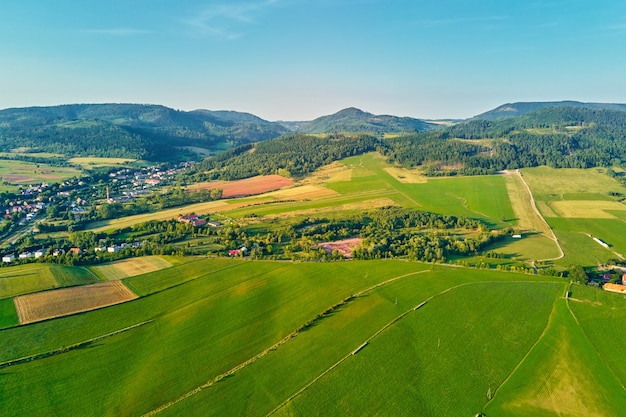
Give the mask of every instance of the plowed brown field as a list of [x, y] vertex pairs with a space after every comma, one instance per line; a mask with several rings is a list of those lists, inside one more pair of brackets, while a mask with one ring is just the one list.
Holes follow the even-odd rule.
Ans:
[[290, 179], [277, 175], [269, 175], [265, 176], [258, 176], [240, 180], [225, 182], [221, 181], [196, 184], [187, 188], [190, 192], [205, 189], [209, 190], [218, 188], [223, 190], [222, 196], [225, 198], [241, 197], [260, 194], [271, 191], [277, 190], [286, 186], [293, 185], [294, 182]]

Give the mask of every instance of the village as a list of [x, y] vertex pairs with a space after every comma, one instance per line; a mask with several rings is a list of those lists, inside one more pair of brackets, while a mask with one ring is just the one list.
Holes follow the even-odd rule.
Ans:
[[[97, 207], [108, 204], [119, 203], [127, 203], [139, 197], [148, 195], [174, 183], [177, 175], [191, 167], [190, 161], [171, 167], [150, 166], [141, 168], [117, 168], [103, 174], [68, 179], [58, 183], [42, 183], [21, 187], [17, 193], [4, 193], [5, 200], [0, 201], [0, 213], [3, 213], [3, 220], [0, 226], [0, 251], [4, 253], [2, 257], [2, 263], [7, 264], [37, 260], [45, 256], [58, 257], [66, 254], [79, 255], [88, 249], [97, 252], [116, 253], [128, 247], [137, 249], [141, 246], [140, 242], [123, 243], [106, 246], [100, 245], [89, 248], [72, 247], [66, 250], [59, 248], [42, 248], [35, 250], [26, 249], [20, 250], [20, 243], [28, 237], [51, 228], [45, 221], [60, 220], [50, 224], [58, 224], [57, 228], [69, 231], [88, 214], [96, 212]], [[201, 226], [205, 220], [196, 219], [193, 226]]]

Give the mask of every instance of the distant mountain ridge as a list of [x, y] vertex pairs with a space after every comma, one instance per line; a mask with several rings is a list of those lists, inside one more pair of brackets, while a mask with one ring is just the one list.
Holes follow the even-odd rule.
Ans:
[[598, 110], [615, 110], [626, 111], [626, 104], [612, 103], [590, 103], [575, 101], [567, 101], [541, 102], [517, 102], [504, 104], [486, 112], [473, 117], [472, 119], [489, 120], [498, 120], [504, 118], [521, 116], [535, 111], [541, 109], [551, 107], [565, 107], [584, 108]]
[[228, 111], [218, 111], [198, 110], [189, 112], [176, 110], [160, 105], [126, 104], [73, 104], [47, 107], [12, 108], [0, 111], [0, 143], [5, 149], [24, 148], [42, 149], [70, 156], [77, 155], [128, 157], [141, 159], [164, 160], [182, 152], [175, 147], [195, 146], [208, 149], [222, 148], [225, 143], [236, 145], [270, 139], [284, 135], [290, 131], [280, 124], [267, 121], [250, 114]]
[[353, 107], [342, 110], [334, 114], [320, 117], [301, 126], [298, 131], [304, 133], [316, 134], [327, 133], [354, 132], [382, 134], [383, 133], [418, 132], [432, 130], [439, 127], [434, 124], [428, 123], [422, 120], [408, 117], [401, 117], [386, 115], [375, 115]]

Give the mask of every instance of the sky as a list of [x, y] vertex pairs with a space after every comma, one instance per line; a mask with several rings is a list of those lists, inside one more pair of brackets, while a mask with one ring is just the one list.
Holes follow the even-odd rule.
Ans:
[[413, 0], [216, 0], [2, 0], [0, 7], [0, 108], [39, 106], [76, 103], [141, 103], [160, 104], [180, 110], [206, 109], [247, 111], [268, 120], [310, 120], [351, 106], [373, 113], [432, 119], [470, 117], [509, 102], [570, 100], [626, 103], [626, 2], [611, 0], [536, 1], [532, 0]]

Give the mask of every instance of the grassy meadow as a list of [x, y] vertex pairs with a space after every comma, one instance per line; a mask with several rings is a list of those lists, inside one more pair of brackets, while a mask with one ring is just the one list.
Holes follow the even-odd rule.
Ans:
[[[593, 415], [615, 415], [626, 399], [620, 380], [626, 379], [626, 369], [619, 359], [626, 351], [620, 340], [606, 343], [613, 333], [626, 334], [623, 323], [624, 297], [575, 286], [569, 303], [579, 323], [571, 315], [564, 295], [569, 287], [567, 281], [524, 274], [449, 267], [399, 261], [360, 261], [325, 263], [304, 263], [192, 258], [164, 269], [123, 279], [124, 283], [141, 297], [133, 301], [85, 313], [0, 331], [0, 402], [11, 404], [4, 415], [188, 415], [434, 415], [441, 416], [474, 415], [484, 409], [489, 416], [510, 416], [537, 396], [561, 405], [567, 392], [575, 392]], [[568, 408], [538, 408], [545, 415], [576, 415]], [[587, 384], [602, 385], [602, 390], [587, 390]], [[554, 396], [542, 397], [546, 383]], [[10, 365], [6, 362], [27, 357], [32, 359]], [[558, 370], [547, 379], [542, 376], [551, 369]], [[601, 403], [608, 394], [614, 401]], [[0, 312], [4, 312], [6, 303], [0, 301]], [[15, 319], [2, 315], [6, 323]]]
[[60, 182], [66, 179], [80, 175], [80, 170], [72, 167], [62, 167], [41, 163], [35, 163], [17, 160], [0, 159], [0, 178], [7, 183], [14, 186], [35, 184], [38, 183], [51, 183]]
[[[606, 175], [603, 169], [553, 169], [545, 167], [527, 168], [522, 170], [523, 177], [531, 189], [539, 210], [555, 233], [565, 253], [565, 258], [554, 262], [563, 265], [568, 265], [573, 263], [591, 266], [604, 262], [608, 259], [618, 257], [626, 253], [626, 244], [623, 239], [626, 228], [626, 205], [620, 202], [619, 194], [626, 194], [626, 188], [615, 180]], [[597, 237], [609, 245], [608, 249], [594, 241], [592, 237]]]

